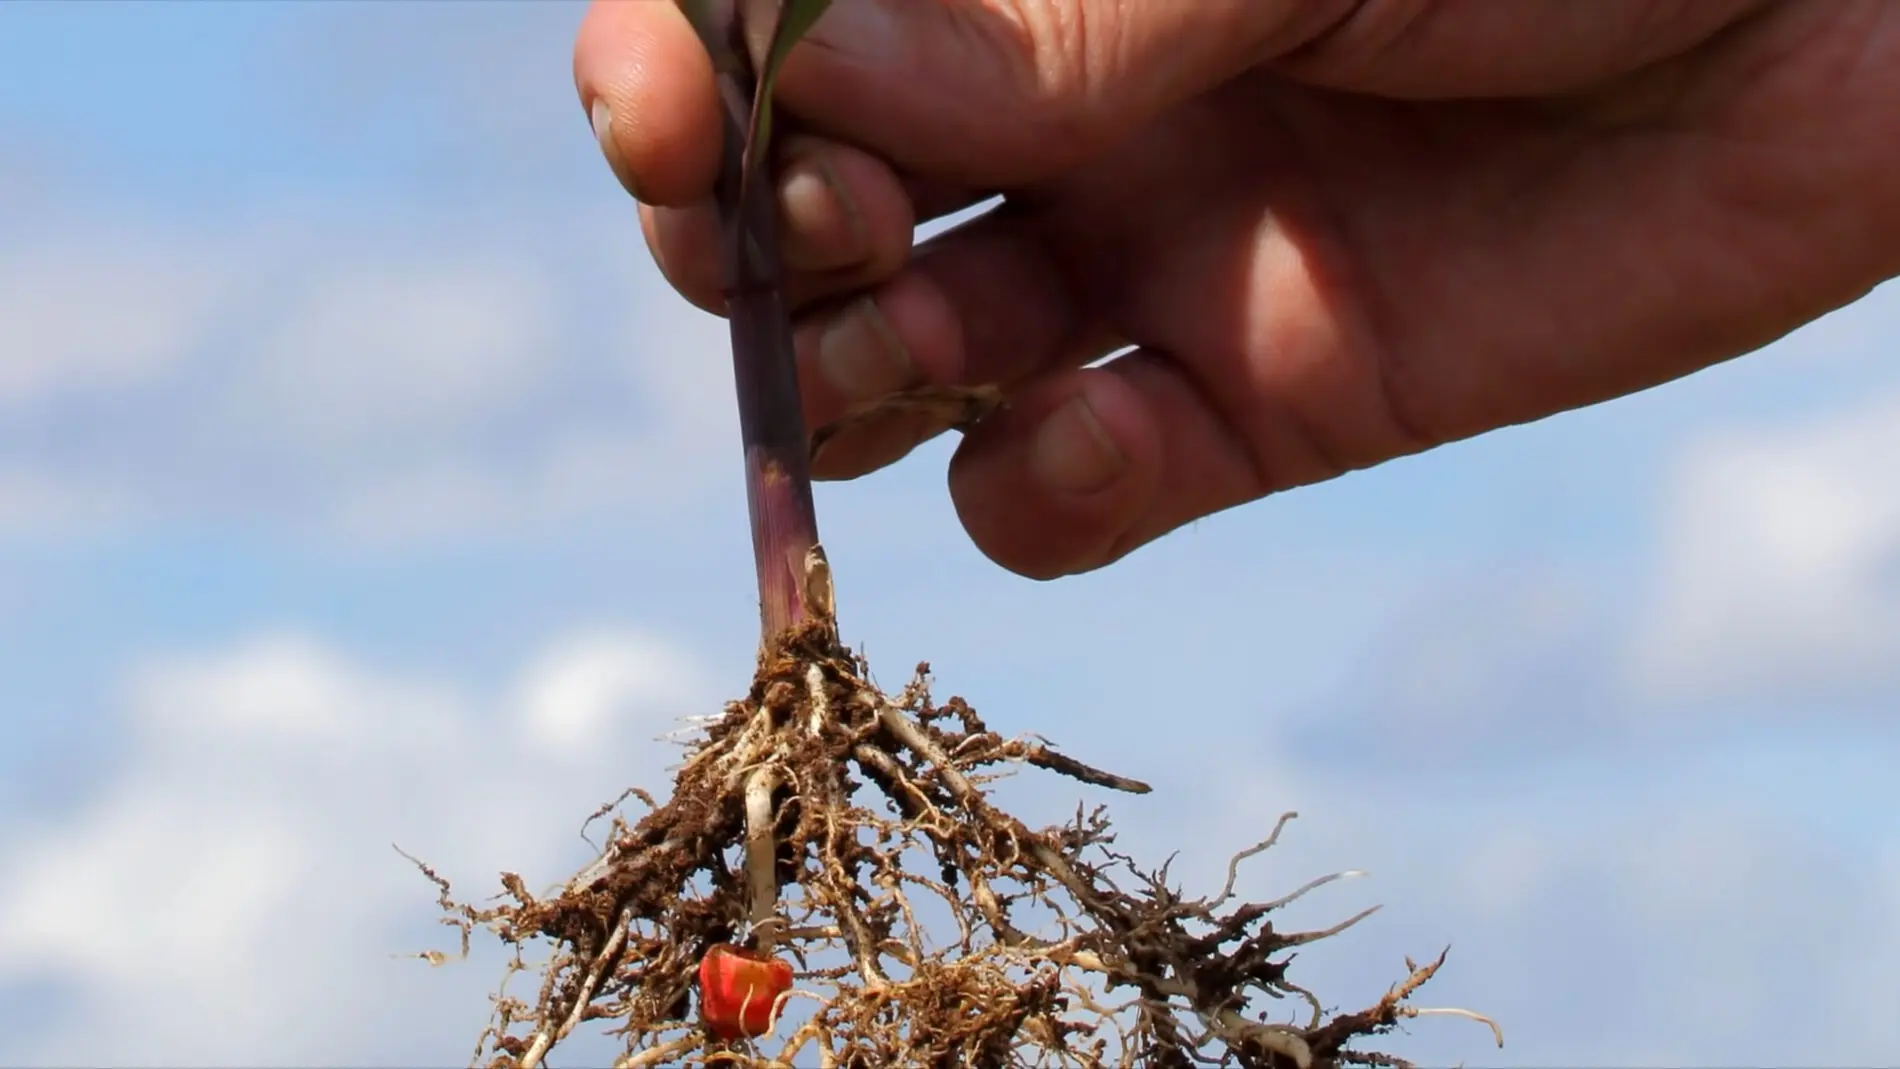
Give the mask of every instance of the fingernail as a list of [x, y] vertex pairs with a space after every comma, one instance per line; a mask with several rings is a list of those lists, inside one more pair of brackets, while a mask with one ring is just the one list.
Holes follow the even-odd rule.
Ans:
[[1113, 442], [1084, 395], [1077, 395], [1047, 416], [1036, 433], [1029, 462], [1032, 476], [1046, 488], [1062, 493], [1083, 494], [1102, 489], [1119, 477], [1127, 468], [1129, 462]]
[[786, 168], [779, 191], [781, 210], [789, 232], [784, 254], [790, 267], [810, 271], [830, 270], [856, 263], [868, 256], [869, 243], [862, 215], [835, 172], [822, 157], [799, 158]]
[[600, 149], [614, 175], [626, 191], [637, 199], [638, 195], [630, 172], [623, 162], [613, 133], [611, 108], [604, 99], [597, 97], [591, 106], [590, 113], [591, 122]]
[[857, 299], [824, 328], [818, 343], [818, 361], [821, 372], [832, 387], [851, 403], [871, 400], [901, 390], [912, 379], [913, 369], [908, 353], [870, 297]]

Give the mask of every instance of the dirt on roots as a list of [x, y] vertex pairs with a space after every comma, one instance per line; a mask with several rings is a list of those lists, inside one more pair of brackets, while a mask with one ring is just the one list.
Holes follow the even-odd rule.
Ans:
[[[1023, 763], [1112, 789], [1145, 793], [1146, 785], [1086, 766], [1036, 741], [999, 736], [960, 698], [933, 705], [925, 665], [895, 697], [872, 685], [864, 661], [840, 646], [827, 626], [793, 632], [766, 653], [747, 697], [731, 703], [690, 747], [665, 803], [630, 788], [649, 810], [630, 826], [611, 804], [613, 832], [602, 854], [550, 897], [535, 897], [517, 874], [502, 873], [503, 904], [477, 908], [454, 900], [449, 883], [420, 861], [466, 954], [472, 934], [483, 929], [515, 949], [510, 972], [539, 972], [533, 1002], [499, 993], [473, 1062], [499, 1069], [532, 1069], [581, 1024], [601, 1019], [625, 1041], [620, 1066], [692, 1065], [885, 1067], [1154, 1066], [1225, 1065], [1279, 1069], [1408, 1063], [1352, 1045], [1420, 1014], [1471, 1012], [1416, 1008], [1407, 1000], [1444, 962], [1406, 963], [1410, 974], [1366, 1010], [1327, 1016], [1316, 997], [1286, 978], [1291, 949], [1343, 931], [1373, 910], [1321, 931], [1279, 932], [1274, 911], [1343, 874], [1321, 877], [1270, 903], [1234, 899], [1239, 863], [1270, 848], [1293, 813], [1282, 816], [1265, 839], [1234, 855], [1219, 893], [1191, 900], [1169, 885], [1166, 867], [1147, 871], [1116, 850], [1102, 809], [1038, 831], [991, 803], [984, 784]], [[716, 1040], [695, 1015], [697, 967], [710, 946], [731, 943], [773, 951], [795, 962], [796, 987], [778, 1000], [773, 1031], [754, 1040]], [[1291, 1023], [1269, 1023], [1261, 999], [1303, 1003]], [[548, 952], [534, 968], [523, 957], [531, 946]]]

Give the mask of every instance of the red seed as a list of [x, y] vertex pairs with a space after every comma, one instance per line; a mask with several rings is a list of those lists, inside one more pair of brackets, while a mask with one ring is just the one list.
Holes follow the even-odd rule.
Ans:
[[768, 1031], [777, 997], [792, 987], [793, 971], [790, 964], [757, 952], [723, 944], [711, 947], [699, 965], [699, 981], [702, 1018], [709, 1033], [720, 1039], [761, 1036]]

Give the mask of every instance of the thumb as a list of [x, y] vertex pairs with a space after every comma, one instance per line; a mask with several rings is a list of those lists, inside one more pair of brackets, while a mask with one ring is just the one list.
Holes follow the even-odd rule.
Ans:
[[912, 172], [978, 189], [1021, 185], [1049, 176], [1106, 147], [1162, 112], [1324, 32], [1353, 0], [1319, 4], [1287, 0], [836, 0], [784, 64], [778, 98], [810, 130], [855, 143]]

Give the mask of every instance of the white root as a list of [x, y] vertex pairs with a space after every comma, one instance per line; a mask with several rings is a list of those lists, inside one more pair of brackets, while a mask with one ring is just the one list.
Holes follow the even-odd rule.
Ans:
[[829, 702], [824, 685], [824, 676], [820, 666], [815, 663], [809, 666], [806, 676], [806, 680], [811, 707], [807, 728], [808, 734], [813, 737], [818, 737], [821, 733], [824, 725], [830, 718]]
[[1300, 933], [1284, 937], [1282, 941], [1282, 947], [1298, 946], [1333, 936], [1345, 931], [1378, 911], [1383, 907], [1375, 905], [1364, 910], [1335, 925], [1325, 929]]
[[[795, 955], [804, 985], [835, 986], [847, 1006], [906, 1005], [914, 986], [932, 992], [940, 980], [921, 971], [942, 962], [969, 967], [969, 978], [944, 989], [949, 1016], [975, 1015], [996, 992], [991, 977], [1050, 970], [1060, 986], [1127, 1043], [1132, 1029], [1153, 1028], [1197, 1058], [1204, 1043], [1273, 1053], [1278, 1063], [1309, 1069], [1319, 1060], [1309, 1037], [1325, 1018], [1319, 999], [1298, 984], [1265, 980], [1212, 990], [1201, 968], [1164, 940], [1159, 953], [1130, 951], [1149, 920], [1245, 924], [1213, 913], [1235, 898], [1241, 864], [1274, 847], [1296, 812], [1282, 813], [1266, 839], [1231, 856], [1217, 895], [1195, 901], [1166, 891], [1166, 865], [1155, 877], [1129, 866], [1154, 894], [1152, 918], [1138, 893], [1125, 893], [1064, 837], [1032, 831], [981, 793], [1000, 752], [991, 732], [954, 744], [905, 705], [827, 664], [805, 663], [777, 681], [770, 701], [728, 708], [732, 730], [690, 755], [685, 764], [716, 790], [721, 782], [742, 802], [741, 888], [718, 882], [720, 895], [741, 891], [753, 945]], [[516, 1069], [538, 1069], [608, 987], [601, 1010], [641, 1019], [643, 1049], [622, 1055], [615, 1069], [650, 1069], [707, 1055], [707, 1063], [834, 1066], [857, 1041], [831, 1034], [839, 1022], [822, 1011], [835, 1000], [807, 987], [780, 993], [770, 1007], [767, 1035], [794, 1028], [772, 1056], [752, 1047], [708, 1047], [704, 1029], [613, 989], [608, 967], [644, 938], [625, 911], [597, 952], [576, 951], [565, 966], [587, 972], [563, 977], [576, 1001], [543, 991], [543, 1009]], [[838, 908], [836, 880], [828, 874], [779, 887], [777, 794], [789, 791], [820, 810], [820, 861], [867, 831], [879, 837], [855, 848], [871, 873], [859, 899]], [[889, 817], [851, 809], [825, 766], [808, 764], [807, 739], [843, 743], [838, 751], [896, 802]], [[905, 870], [904, 850], [928, 848], [939, 831], [943, 840], [978, 842], [984, 865], [967, 871], [967, 890]], [[645, 865], [657, 852], [680, 849], [680, 839], [639, 847], [616, 816], [613, 842], [566, 886], [572, 894], [621, 867]], [[909, 898], [921, 886], [946, 901], [960, 937], [937, 955]], [[1061, 1020], [1055, 1016], [1025, 1019], [1009, 1053], [1046, 1065]], [[1427, 969], [1378, 1007], [1401, 1017], [1461, 1016], [1487, 1024], [1501, 1047], [1502, 1031], [1491, 1019], [1464, 1009], [1396, 1006], [1431, 973]], [[1275, 935], [1281, 946], [1297, 946], [1341, 933], [1377, 911], [1376, 905], [1324, 930]], [[1277, 998], [1296, 994], [1312, 1012], [1248, 1013], [1246, 993]], [[1312, 880], [1274, 901], [1245, 909], [1277, 910], [1334, 881], [1365, 875], [1350, 869]], [[784, 1020], [791, 997], [809, 998], [822, 1008], [810, 1019]], [[814, 942], [849, 951], [835, 965], [807, 959]], [[1011, 909], [1024, 901], [1054, 910], [1053, 933], [1038, 915]], [[1119, 1006], [1103, 1005], [1116, 986], [1142, 993]], [[1085, 845], [1094, 829], [1078, 809], [1074, 832]], [[502, 1006], [503, 1029], [523, 1009]], [[986, 943], [972, 932], [984, 922], [995, 938]], [[1033, 876], [1010, 885], [1021, 865]], [[939, 856], [946, 867], [966, 862]]]
[[1487, 1025], [1492, 1032], [1498, 1048], [1504, 1047], [1504, 1037], [1500, 1026], [1492, 1019], [1477, 1012], [1455, 1007], [1424, 1007], [1402, 1006], [1395, 1011], [1401, 1016], [1412, 1018], [1427, 1016], [1456, 1016], [1476, 1021]]
[[775, 767], [766, 766], [753, 771], [747, 779], [745, 787], [746, 834], [744, 867], [747, 875], [749, 896], [749, 919], [759, 950], [769, 954], [776, 944], [782, 922], [777, 916], [778, 892], [776, 873], [776, 843], [773, 836], [774, 818], [771, 796], [781, 780]]
[[689, 1034], [639, 1052], [627, 1055], [614, 1062], [615, 1069], [638, 1069], [670, 1063], [677, 1057], [700, 1043], [700, 1037], [695, 1034]]
[[1278, 910], [1301, 898], [1315, 889], [1339, 880], [1362, 877], [1367, 874], [1362, 870], [1348, 870], [1320, 877], [1310, 881], [1283, 897], [1264, 904], [1265, 910]]
[[592, 1002], [594, 994], [610, 964], [616, 960], [632, 920], [631, 911], [623, 910], [618, 917], [613, 931], [597, 954], [577, 994], [571, 1011], [557, 1029], [544, 1028], [536, 1033], [517, 1065], [517, 1069], [535, 1069], [554, 1043], [566, 1038], [580, 1022]]
[[1300, 1069], [1310, 1069], [1313, 1062], [1313, 1054], [1310, 1046], [1298, 1032], [1286, 1026], [1265, 1024], [1249, 1020], [1235, 1010], [1223, 1009], [1216, 1014], [1216, 1020], [1208, 1022], [1219, 1031], [1231, 1036], [1240, 1036], [1290, 1060]]
[[792, 998], [799, 997], [811, 999], [822, 1007], [829, 1005], [828, 1000], [817, 993], [797, 988], [793, 988], [780, 993], [775, 999], [768, 1016], [766, 1034], [770, 1034], [776, 1030], [777, 1024], [785, 1006]]
[[1288, 811], [1281, 815], [1267, 838], [1252, 846], [1235, 854], [1230, 858], [1224, 883], [1220, 892], [1210, 904], [1210, 908], [1217, 908], [1231, 900], [1241, 862], [1273, 847], [1277, 842], [1285, 826], [1299, 815], [1296, 811]]
[[1307, 1027], [1314, 1030], [1321, 1026], [1324, 1016], [1324, 1009], [1316, 996], [1307, 989], [1282, 978], [1275, 983], [1275, 987], [1281, 990], [1299, 995], [1308, 1005], [1313, 1012]]

